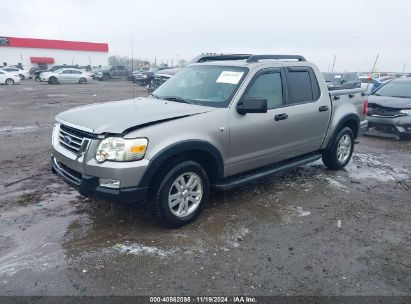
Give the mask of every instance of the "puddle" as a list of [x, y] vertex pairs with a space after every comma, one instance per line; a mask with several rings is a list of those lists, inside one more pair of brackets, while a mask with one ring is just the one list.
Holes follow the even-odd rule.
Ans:
[[384, 157], [380, 156], [370, 153], [367, 154], [363, 153], [355, 153], [352, 160], [346, 167], [348, 174], [351, 178], [359, 180], [370, 179], [381, 181], [405, 180], [405, 179], [409, 178], [409, 173], [405, 169], [394, 166], [384, 161]]
[[39, 129], [51, 127], [53, 125], [51, 124], [37, 124], [39, 125], [20, 126], [11, 126], [1, 127], [0, 130], [0, 134], [9, 134], [26, 133], [35, 132], [39, 130]]
[[65, 97], [68, 95], [64, 94], [48, 94], [45, 96], [50, 97]]

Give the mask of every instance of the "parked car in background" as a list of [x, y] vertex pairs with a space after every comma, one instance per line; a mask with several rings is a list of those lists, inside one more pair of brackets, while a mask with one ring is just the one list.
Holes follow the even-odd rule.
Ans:
[[57, 115], [52, 135], [52, 170], [70, 185], [86, 196], [126, 203], [135, 203], [148, 200], [153, 215], [159, 224], [168, 227], [180, 227], [195, 220], [206, 206], [210, 189], [227, 190], [304, 165], [322, 158], [325, 165], [332, 170], [342, 169], [349, 163], [354, 149], [355, 138], [366, 130], [365, 111], [368, 104], [360, 89], [349, 89], [329, 92], [321, 74], [316, 66], [301, 56], [273, 55], [254, 55], [245, 61], [231, 60], [218, 62], [212, 61], [193, 64], [183, 69], [158, 88], [150, 98], [139, 98], [91, 105], [68, 110]]
[[16, 67], [4, 67], [0, 69], [2, 70], [19, 76], [21, 80], [28, 79], [30, 78], [30, 74], [29, 71], [23, 70]]
[[0, 83], [2, 84], [13, 85], [20, 82], [21, 80], [21, 78], [17, 75], [13, 74], [3, 70], [0, 70]]
[[357, 73], [353, 72], [335, 73], [337, 72], [324, 72], [323, 75], [326, 82], [329, 90], [337, 90], [348, 89], [361, 88], [361, 82]]
[[129, 74], [129, 70], [124, 66], [120, 65], [116, 66], [111, 66], [103, 67], [95, 72], [93, 75], [96, 79], [101, 80], [106, 80], [120, 78], [125, 78], [127, 79]]
[[41, 81], [46, 81], [50, 84], [71, 83], [77, 83], [84, 84], [92, 80], [92, 78], [88, 72], [84, 72], [78, 69], [68, 68], [63, 68], [65, 69], [60, 69], [53, 72], [44, 72], [40, 74]]
[[72, 68], [77, 69], [78, 67], [78, 65], [56, 65], [46, 70], [38, 70], [34, 72], [34, 80], [37, 81], [41, 81], [40, 74], [44, 72], [54, 72], [61, 69], [68, 68]]
[[367, 76], [359, 76], [359, 78], [361, 82], [361, 88], [364, 89], [367, 93], [371, 93], [372, 91], [373, 85], [378, 83], [379, 82], [375, 79], [371, 78]]
[[157, 72], [147, 86], [147, 89], [148, 93], [152, 93], [154, 91], [170, 78], [177, 73], [177, 72], [181, 70], [181, 68], [175, 68], [171, 69], [165, 69], [158, 72]]
[[379, 87], [388, 82], [392, 80], [398, 78], [395, 76], [385, 76], [374, 79], [377, 81], [373, 84], [372, 88], [371, 92], [372, 92], [376, 91]]
[[159, 71], [159, 68], [155, 67], [151, 67], [148, 69], [144, 69], [137, 71], [135, 71], [132, 75], [132, 81], [139, 84], [144, 85], [148, 84], [154, 77], [155, 73]]
[[44, 71], [48, 70], [48, 66], [45, 64], [43, 65], [39, 65], [35, 67], [30, 68], [29, 73], [31, 74], [29, 75], [34, 75], [35, 77], [35, 72], [40, 71]]
[[398, 134], [400, 139], [407, 138], [411, 138], [411, 78], [397, 78], [399, 79], [394, 79], [384, 84], [371, 94], [368, 99], [369, 101], [368, 119], [370, 128], [374, 128], [380, 131]]

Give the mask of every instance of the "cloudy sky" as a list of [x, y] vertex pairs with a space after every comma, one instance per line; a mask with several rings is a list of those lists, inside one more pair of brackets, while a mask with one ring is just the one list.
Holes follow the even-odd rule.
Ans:
[[99, 42], [109, 42], [110, 55], [131, 56], [131, 41], [133, 41], [135, 57], [152, 60], [156, 56], [158, 61], [182, 58], [188, 59], [202, 52], [219, 52], [299, 54], [318, 64], [323, 71], [328, 71], [336, 54], [335, 70], [370, 70], [376, 55], [380, 55], [377, 66], [379, 70], [402, 71], [405, 64], [406, 71], [411, 72], [411, 2], [406, 0], [335, 0], [286, 1], [244, 0], [167, 0], [143, 1], [121, 0], [112, 1], [84, 0], [15, 0], [2, 6], [2, 13], [0, 19], [0, 35], [7, 36]]

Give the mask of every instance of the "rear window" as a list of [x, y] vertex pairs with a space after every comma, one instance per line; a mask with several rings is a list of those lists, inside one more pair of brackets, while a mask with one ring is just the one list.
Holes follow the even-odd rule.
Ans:
[[313, 101], [317, 100], [320, 96], [320, 92], [317, 80], [314, 73], [311, 68], [306, 67], [302, 68], [287, 68], [287, 78], [288, 96], [287, 103], [291, 104], [307, 102]]

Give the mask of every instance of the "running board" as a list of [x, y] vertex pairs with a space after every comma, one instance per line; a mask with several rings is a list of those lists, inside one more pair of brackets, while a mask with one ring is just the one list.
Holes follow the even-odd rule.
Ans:
[[219, 183], [212, 185], [212, 187], [221, 190], [228, 190], [252, 182], [285, 172], [295, 168], [315, 161], [321, 158], [321, 153], [311, 153], [306, 155], [297, 157], [295, 158], [277, 163], [277, 164], [268, 166], [253, 170], [250, 172], [245, 173], [226, 178]]

